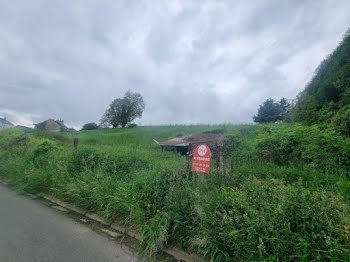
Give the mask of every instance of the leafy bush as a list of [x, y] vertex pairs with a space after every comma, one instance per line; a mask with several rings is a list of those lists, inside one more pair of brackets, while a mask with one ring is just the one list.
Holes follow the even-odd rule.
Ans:
[[102, 160], [101, 166], [102, 166], [106, 173], [115, 176], [117, 176], [122, 179], [126, 179], [130, 177], [130, 176], [133, 172], [133, 170], [137, 170], [139, 171], [143, 169], [147, 169], [149, 168], [149, 164], [143, 159], [138, 156], [132, 155], [111, 155], [109, 156], [105, 156]]
[[135, 123], [130, 123], [129, 125], [128, 123], [128, 128], [136, 128], [138, 125]]
[[254, 141], [255, 147], [255, 152], [261, 161], [270, 161], [277, 164], [299, 163], [306, 164], [310, 164], [322, 168], [332, 170], [332, 172], [341, 168], [348, 170], [350, 167], [350, 140], [337, 135], [332, 129], [326, 129], [322, 130], [319, 126], [308, 127], [300, 125], [287, 125], [273, 126], [262, 126]]
[[336, 126], [336, 130], [342, 135], [346, 136], [346, 137], [350, 138], [350, 105], [348, 105], [337, 112], [337, 114], [333, 117], [332, 121], [335, 125]]
[[95, 130], [99, 128], [97, 124], [95, 123], [86, 123], [88, 124], [84, 124], [81, 130], [81, 131], [86, 130]]
[[[309, 126], [297, 125], [272, 124], [268, 125], [166, 127], [142, 127], [133, 129], [99, 130], [81, 133], [79, 148], [74, 152], [69, 134], [55, 134], [44, 132], [26, 133], [8, 130], [0, 131], [0, 176], [21, 189], [31, 192], [47, 192], [83, 208], [142, 231], [142, 245], [147, 255], [154, 255], [168, 243], [177, 245], [190, 251], [198, 252], [214, 261], [257, 261], [266, 260], [270, 261], [321, 260], [348, 261], [350, 218], [347, 203], [350, 199], [350, 181], [347, 175], [350, 165], [349, 140], [339, 135], [332, 124]], [[165, 140], [180, 134], [205, 132], [215, 130], [225, 130], [228, 143], [225, 149], [226, 176], [223, 176], [213, 164], [208, 175], [199, 176], [188, 171], [185, 157], [169, 152], [161, 152], [152, 139]]]
[[94, 170], [97, 166], [98, 165], [100, 160], [100, 156], [98, 152], [96, 150], [86, 147], [80, 146], [77, 151], [72, 154], [68, 164], [68, 169], [71, 174], [73, 174], [77, 172], [81, 172], [85, 170]]
[[305, 190], [300, 183], [290, 185], [286, 185], [276, 180], [263, 181], [256, 179], [245, 183], [241, 189], [225, 188], [221, 191], [217, 190], [208, 191], [208, 194], [197, 194], [197, 216], [199, 220], [197, 234], [191, 241], [193, 245], [214, 261], [236, 261], [240, 260], [257, 261], [267, 260], [286, 261], [303, 260], [307, 261], [320, 260], [340, 260], [349, 258], [346, 254], [339, 252], [340, 248], [346, 242], [346, 237], [338, 229], [344, 219], [350, 215], [346, 206], [342, 205], [337, 198], [328, 193]]
[[[305, 88], [305, 90], [298, 95], [296, 104], [291, 113], [292, 119], [294, 120], [308, 125], [322, 123], [327, 123], [332, 120], [333, 116], [339, 111], [342, 116], [338, 115], [335, 121], [338, 122], [342, 122], [343, 117], [347, 118], [345, 111], [348, 110], [343, 107], [348, 107], [350, 103], [350, 36], [349, 28], [343, 39], [337, 48], [324, 60], [321, 63], [316, 70], [312, 79]], [[339, 131], [344, 132], [344, 130]]]
[[27, 149], [29, 145], [29, 139], [28, 137], [23, 131], [16, 128], [8, 128], [0, 131], [0, 145], [3, 150], [16, 150], [20, 149], [22, 152], [22, 149]]
[[37, 141], [35, 145], [32, 150], [30, 158], [33, 162], [36, 167], [38, 168], [42, 167], [47, 164], [50, 156], [50, 153], [57, 149], [58, 149], [57, 144], [54, 142], [50, 140], [46, 139], [42, 139], [38, 141]]

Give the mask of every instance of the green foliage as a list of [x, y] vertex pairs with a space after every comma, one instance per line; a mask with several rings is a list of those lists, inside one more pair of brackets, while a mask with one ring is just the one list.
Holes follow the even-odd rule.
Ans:
[[[295, 121], [310, 125], [310, 124], [330, 122], [334, 122], [339, 128], [339, 132], [343, 135], [349, 136], [349, 130], [346, 126], [347, 113], [344, 113], [350, 104], [350, 35], [348, 32], [342, 41], [333, 53], [324, 60], [317, 69], [314, 76], [303, 92], [299, 94], [297, 102], [291, 113], [291, 117]], [[341, 119], [345, 117], [345, 122]], [[336, 114], [341, 111], [340, 115]]]
[[268, 99], [261, 105], [259, 107], [257, 115], [253, 117], [255, 123], [273, 123], [280, 120], [283, 120], [287, 114], [289, 110], [290, 105], [286, 99], [282, 98], [279, 102], [275, 102], [272, 98]]
[[128, 128], [136, 128], [138, 125], [134, 123], [130, 123], [129, 125], [128, 123]]
[[0, 135], [0, 143], [2, 150], [6, 150], [15, 151], [19, 150], [21, 152], [28, 150], [29, 144], [29, 139], [27, 135], [22, 130], [15, 128], [9, 128], [1, 130]]
[[34, 164], [37, 168], [43, 167], [43, 166], [47, 165], [50, 158], [50, 153], [57, 149], [57, 144], [51, 140], [47, 139], [44, 138], [37, 141], [35, 146], [33, 148], [31, 154], [30, 159]]
[[77, 151], [72, 154], [67, 167], [69, 172], [73, 175], [73, 174], [81, 172], [85, 170], [94, 170], [97, 166], [99, 163], [100, 157], [100, 153], [99, 155], [95, 149], [89, 148], [82, 146], [84, 147], [80, 147]]
[[[30, 192], [46, 192], [106, 218], [112, 219], [142, 232], [142, 247], [147, 255], [156, 255], [169, 243], [200, 254], [214, 261], [293, 261], [297, 260], [312, 261], [349, 261], [350, 217], [348, 206], [350, 199], [350, 187], [349, 170], [350, 148], [349, 139], [339, 135], [333, 124], [308, 126], [297, 124], [263, 124], [265, 125], [139, 127], [128, 129], [101, 129], [79, 133], [79, 147], [73, 151], [70, 134], [42, 132], [25, 133], [11, 129], [0, 131], [0, 177], [22, 190]], [[193, 174], [187, 170], [186, 157], [170, 152], [161, 152], [153, 140], [166, 140], [181, 134], [197, 133], [216, 130], [225, 131], [226, 146], [225, 159], [226, 177], [222, 175], [213, 163], [209, 175]], [[340, 123], [345, 120], [339, 116]], [[234, 181], [226, 176], [233, 176]]]
[[99, 128], [97, 124], [95, 123], [87, 123], [85, 124], [84, 124], [81, 130], [81, 131], [86, 130], [95, 130]]
[[196, 210], [199, 221], [199, 228], [197, 235], [191, 241], [203, 254], [207, 254], [213, 261], [263, 261], [267, 260], [280, 261], [290, 261], [301, 260], [305, 261], [324, 260], [337, 260], [349, 258], [347, 254], [339, 252], [344, 241], [337, 231], [337, 227], [345, 217], [338, 199], [328, 193], [305, 190], [300, 183], [286, 185], [277, 180], [263, 180], [253, 179], [244, 183], [241, 189], [227, 188], [220, 190], [210, 190], [207, 194], [197, 194], [199, 197]]
[[33, 155], [33, 158], [36, 158], [41, 157], [46, 155], [50, 152], [54, 150], [56, 148], [56, 144], [54, 141], [47, 139], [42, 139], [38, 141], [36, 141], [36, 145], [34, 146], [32, 151]]
[[298, 99], [298, 101], [296, 105], [293, 109], [291, 113], [292, 119], [297, 122], [302, 122], [302, 123], [310, 125], [310, 124], [317, 123], [319, 119], [319, 116], [318, 111], [320, 107], [318, 103], [316, 98], [314, 96], [306, 95], [301, 95]]
[[168, 214], [164, 213], [157, 213], [154, 218], [151, 219], [145, 226], [142, 240], [141, 244], [143, 247], [147, 255], [153, 255], [160, 251], [163, 247], [168, 238], [170, 223], [170, 218]]
[[350, 137], [350, 105], [347, 105], [338, 111], [332, 119], [332, 121], [336, 127], [336, 129], [340, 134], [345, 136]]
[[145, 103], [140, 93], [132, 93], [131, 91], [127, 91], [123, 98], [118, 98], [112, 101], [109, 108], [106, 111], [101, 120], [101, 126], [111, 126], [114, 128], [120, 127], [124, 128], [126, 126], [135, 119], [142, 116], [143, 111], [145, 107]]
[[308, 127], [300, 125], [285, 125], [275, 126], [272, 125], [268, 126], [262, 126], [258, 131], [259, 133], [254, 140], [256, 154], [261, 161], [269, 161], [278, 164], [284, 164], [292, 163], [307, 164], [326, 169], [332, 172], [343, 169], [348, 171], [350, 167], [350, 140], [337, 135], [332, 129], [322, 129], [317, 126]]

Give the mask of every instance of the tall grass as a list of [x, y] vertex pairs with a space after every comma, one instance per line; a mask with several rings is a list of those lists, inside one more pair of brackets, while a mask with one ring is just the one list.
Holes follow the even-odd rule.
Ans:
[[[185, 126], [147, 127], [128, 129], [85, 131], [79, 133], [79, 150], [73, 151], [70, 134], [38, 132], [27, 133], [14, 129], [0, 130], [0, 176], [20, 189], [30, 192], [46, 192], [93, 212], [143, 231], [142, 246], [148, 255], [155, 255], [167, 244], [173, 244], [202, 255], [215, 261], [261, 261], [265, 260], [288, 261], [300, 260], [305, 261], [349, 261], [350, 220], [348, 203], [350, 199], [349, 158], [349, 140], [319, 126], [307, 127], [296, 125], [243, 125], [239, 126], [224, 125], [220, 126]], [[182, 134], [216, 130], [224, 130], [228, 142], [225, 150], [226, 176], [213, 165], [207, 176], [190, 173], [185, 157], [171, 152], [161, 152], [153, 139], [160, 141]]]

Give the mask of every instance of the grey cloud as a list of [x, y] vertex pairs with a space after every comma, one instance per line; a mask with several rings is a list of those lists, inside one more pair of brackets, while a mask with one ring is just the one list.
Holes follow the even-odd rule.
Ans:
[[234, 123], [251, 122], [251, 118], [260, 103], [270, 97], [279, 98], [283, 96], [291, 99], [300, 92], [320, 61], [335, 48], [350, 23], [348, 12], [350, 5], [348, 1], [296, 1], [182, 1], [115, 1], [111, 2], [97, 1], [24, 1], [0, 2], [0, 112], [23, 122], [38, 121], [48, 118], [62, 118], [70, 125], [78, 127], [87, 122], [98, 121], [112, 100], [123, 95], [128, 89], [141, 92], [146, 101], [146, 109], [142, 119], [136, 121], [145, 124], [206, 123], [230, 122]]

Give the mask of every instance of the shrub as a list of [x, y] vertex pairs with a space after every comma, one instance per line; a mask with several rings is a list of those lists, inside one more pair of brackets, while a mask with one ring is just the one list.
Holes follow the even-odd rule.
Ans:
[[257, 137], [253, 140], [255, 153], [261, 161], [269, 161], [280, 165], [284, 165], [292, 163], [308, 164], [320, 168], [330, 170], [333, 172], [341, 168], [347, 170], [350, 168], [350, 140], [338, 135], [331, 129], [322, 129], [316, 125], [310, 127], [299, 125], [281, 125], [275, 126], [269, 125], [259, 128]]
[[134, 155], [126, 155], [116, 154], [114, 155], [104, 156], [101, 160], [101, 166], [107, 174], [112, 175], [119, 178], [120, 179], [125, 179], [129, 178], [132, 174], [134, 170], [138, 170], [138, 171], [149, 168], [149, 164], [144, 160], [138, 156]]
[[242, 189], [225, 188], [221, 191], [213, 190], [207, 195], [201, 194], [195, 194], [198, 198], [197, 216], [199, 228], [196, 235], [191, 241], [194, 246], [214, 261], [239, 261], [243, 259], [247, 261], [258, 261], [267, 260], [284, 261], [303, 260], [307, 261], [320, 260], [346, 260], [346, 254], [339, 252], [340, 248], [345, 242], [345, 236], [337, 229], [343, 219], [349, 215], [346, 206], [341, 204], [337, 198], [325, 192], [310, 191], [303, 188], [301, 184], [286, 185], [276, 180], [263, 181], [255, 179], [244, 184]]
[[68, 171], [72, 174], [78, 173], [83, 171], [86, 170], [93, 170], [99, 165], [100, 159], [101, 158], [99, 153], [95, 150], [91, 148], [80, 146], [77, 151], [73, 152], [70, 159], [68, 163]]
[[[350, 183], [345, 171], [350, 167], [349, 140], [337, 134], [331, 124], [311, 126], [278, 124], [274, 125], [226, 126], [227, 138], [230, 142], [226, 148], [225, 157], [234, 157], [233, 171], [229, 168], [230, 161], [225, 161], [228, 166], [225, 177], [212, 165], [209, 174], [201, 177], [188, 171], [185, 157], [168, 152], [161, 152], [151, 139], [168, 139], [180, 133], [192, 133], [220, 129], [220, 127], [142, 127], [135, 129], [101, 130], [81, 133], [80, 147], [73, 152], [70, 135], [36, 132], [25, 134], [8, 130], [0, 131], [0, 176], [8, 182], [30, 192], [47, 192], [92, 212], [96, 212], [103, 217], [113, 219], [139, 230], [143, 230], [142, 246], [148, 256], [157, 253], [168, 243], [176, 245], [191, 251], [198, 252], [214, 261], [272, 261], [319, 260], [348, 261], [350, 219], [347, 202], [350, 198]], [[226, 178], [233, 173], [234, 182]]]
[[86, 123], [88, 124], [84, 124], [81, 130], [81, 131], [86, 130], [95, 130], [99, 128], [97, 124], [95, 123]]
[[337, 131], [342, 135], [346, 136], [346, 137], [350, 138], [350, 105], [348, 106], [347, 106], [338, 111], [336, 115], [333, 117], [332, 121], [336, 126]]
[[29, 145], [29, 137], [23, 131], [16, 128], [8, 128], [0, 131], [0, 145], [3, 150], [28, 149], [27, 148]]
[[136, 128], [138, 125], [135, 123], [130, 123], [129, 125], [128, 123], [128, 128]]
[[32, 150], [31, 155], [29, 158], [34, 164], [36, 168], [39, 168], [44, 166], [47, 165], [50, 155], [50, 153], [57, 149], [58, 149], [58, 147], [56, 143], [48, 139], [42, 139], [38, 141], [37, 141], [35, 145]]

